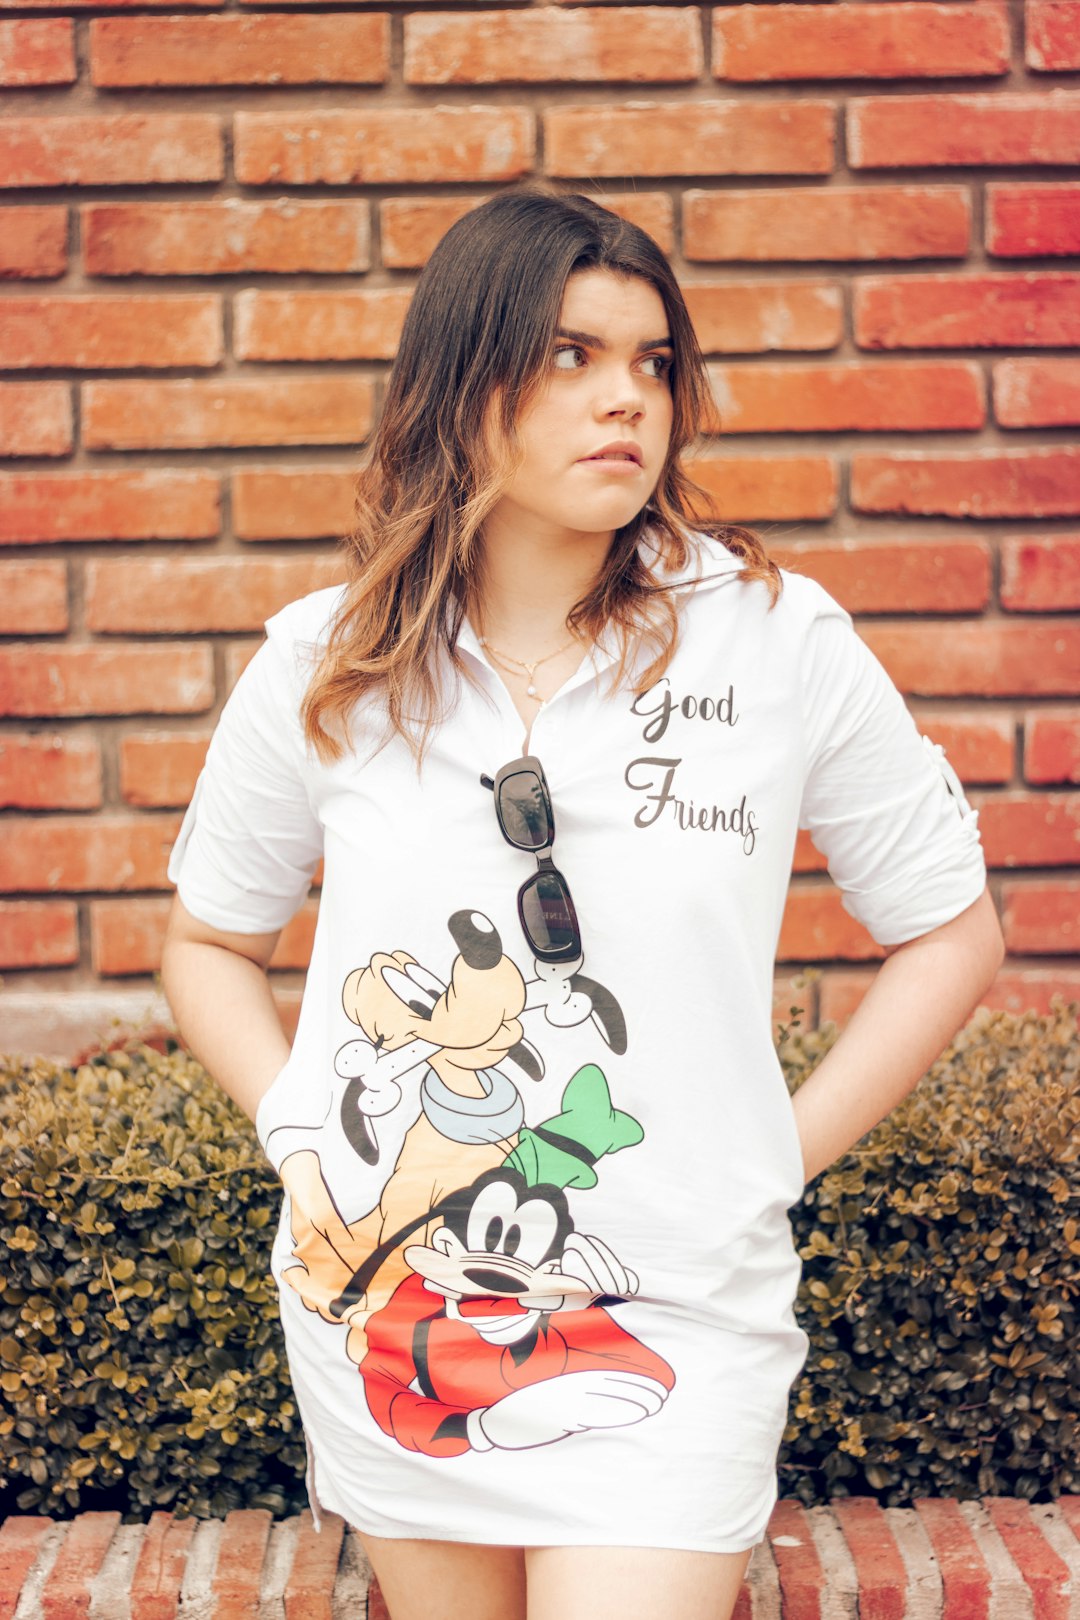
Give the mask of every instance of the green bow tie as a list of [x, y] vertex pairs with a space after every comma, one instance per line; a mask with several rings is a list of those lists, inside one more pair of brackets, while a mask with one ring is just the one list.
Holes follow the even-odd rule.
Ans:
[[639, 1122], [627, 1113], [613, 1108], [607, 1081], [600, 1067], [587, 1063], [572, 1076], [563, 1093], [561, 1113], [540, 1125], [520, 1129], [518, 1144], [505, 1161], [520, 1172], [529, 1186], [548, 1185], [589, 1189], [598, 1183], [593, 1165], [605, 1155], [640, 1142], [645, 1134]]

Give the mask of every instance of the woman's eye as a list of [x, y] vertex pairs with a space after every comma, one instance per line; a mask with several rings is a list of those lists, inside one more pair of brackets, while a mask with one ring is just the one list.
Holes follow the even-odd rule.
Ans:
[[663, 379], [670, 373], [672, 365], [671, 357], [657, 354], [644, 357], [643, 364], [646, 368], [653, 368], [646, 374], [658, 379]]
[[556, 368], [566, 370], [578, 369], [578, 362], [584, 363], [584, 351], [577, 346], [567, 346], [556, 349], [553, 362]]

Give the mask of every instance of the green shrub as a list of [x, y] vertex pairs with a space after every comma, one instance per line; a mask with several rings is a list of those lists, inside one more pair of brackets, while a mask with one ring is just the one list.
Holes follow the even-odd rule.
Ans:
[[161, 1054], [146, 1046], [104, 1054], [74, 1070], [41, 1061], [5, 1060], [0, 1071], [0, 1242], [8, 1258], [0, 1277], [0, 1385], [5, 1397], [0, 1434], [7, 1511], [63, 1514], [108, 1505], [142, 1518], [158, 1507], [209, 1517], [243, 1506], [293, 1512], [302, 1505], [303, 1437], [289, 1382], [269, 1253], [279, 1205], [279, 1186], [245, 1117], [181, 1049]]
[[[112, 1506], [134, 1521], [161, 1507], [204, 1517], [254, 1505], [289, 1514], [303, 1507], [304, 1440], [290, 1385], [269, 1258], [281, 1190], [245, 1118], [185, 1051], [138, 1046], [97, 1055], [73, 1069], [42, 1061], [0, 1060], [0, 1378], [5, 1399], [0, 1431], [0, 1510], [60, 1514]], [[1080, 1489], [1076, 1410], [1080, 1226], [1076, 1170], [1080, 1149], [1080, 1053], [1076, 1004], [1040, 1017], [981, 1013], [956, 1039], [914, 1093], [851, 1152], [812, 1183], [791, 1217], [804, 1271], [797, 1312], [812, 1341], [805, 1369], [796, 1381], [781, 1462], [781, 1492], [811, 1503], [853, 1493], [901, 1506], [922, 1495], [1051, 1497]], [[832, 1026], [816, 1032], [782, 1031], [779, 1050], [790, 1087], [796, 1090], [837, 1036]]]
[[[1080, 1045], [1077, 1006], [1056, 1000], [1045, 1017], [980, 1010], [910, 1096], [848, 1154], [812, 1182], [791, 1218], [804, 1269], [797, 1312], [812, 1341], [805, 1368], [794, 1387], [781, 1464], [781, 1490], [809, 1503], [843, 1495], [873, 1495], [885, 1506], [903, 1506], [920, 1495], [1002, 1495], [1045, 1500], [1080, 1489], [1078, 1302], [1080, 1298]], [[837, 1037], [830, 1025], [818, 1033], [783, 1032], [779, 1053], [794, 1091]]]

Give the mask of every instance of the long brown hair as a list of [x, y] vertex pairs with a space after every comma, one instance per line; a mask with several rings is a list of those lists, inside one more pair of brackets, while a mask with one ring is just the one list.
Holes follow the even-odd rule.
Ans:
[[708, 532], [744, 561], [743, 578], [764, 580], [774, 602], [780, 590], [779, 572], [752, 531], [708, 520], [707, 498], [682, 467], [679, 456], [697, 438], [712, 403], [703, 359], [679, 285], [662, 250], [644, 231], [583, 196], [534, 182], [502, 193], [461, 218], [442, 238], [419, 279], [408, 312], [369, 457], [356, 482], [354, 527], [344, 541], [348, 584], [301, 708], [306, 736], [322, 760], [340, 758], [348, 713], [366, 690], [382, 688], [390, 729], [403, 735], [420, 765], [433, 728], [445, 715], [446, 696], [434, 656], [441, 651], [464, 677], [473, 679], [455, 645], [463, 616], [478, 606], [482, 526], [508, 484], [520, 453], [516, 422], [548, 372], [566, 281], [575, 272], [594, 268], [643, 279], [658, 291], [667, 312], [672, 348], [673, 427], [665, 465], [651, 500], [632, 521], [617, 531], [597, 580], [566, 616], [569, 630], [595, 641], [609, 625], [615, 631], [621, 677], [637, 635], [656, 653], [634, 688], [643, 691], [661, 675], [675, 649], [678, 616], [670, 595], [638, 551], [647, 528], [667, 569], [686, 566], [688, 529]]

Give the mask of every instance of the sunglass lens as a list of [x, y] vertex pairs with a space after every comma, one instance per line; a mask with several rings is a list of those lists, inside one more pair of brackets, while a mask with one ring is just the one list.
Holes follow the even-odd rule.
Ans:
[[523, 889], [520, 898], [521, 913], [525, 931], [537, 955], [575, 954], [580, 945], [576, 915], [566, 882], [557, 871], [539, 872]]
[[498, 792], [498, 810], [506, 837], [519, 848], [531, 850], [545, 848], [552, 843], [552, 830], [546, 793], [538, 776], [532, 771], [521, 771], [505, 777], [500, 784]]

